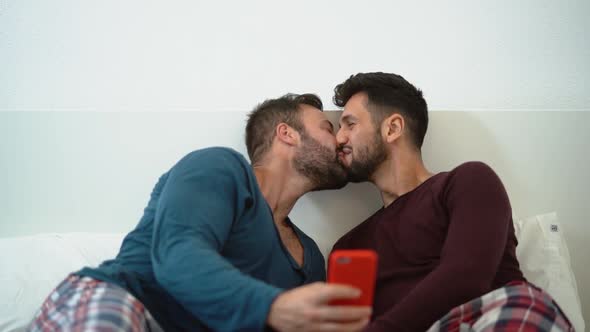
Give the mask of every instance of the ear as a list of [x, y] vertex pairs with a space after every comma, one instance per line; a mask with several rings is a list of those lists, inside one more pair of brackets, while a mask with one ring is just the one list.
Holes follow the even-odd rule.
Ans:
[[289, 125], [284, 123], [280, 123], [276, 128], [276, 136], [279, 141], [285, 143], [285, 144], [293, 146], [298, 144], [300, 138], [299, 133], [290, 126]]
[[405, 122], [403, 117], [399, 113], [395, 113], [388, 117], [384, 120], [382, 130], [384, 131], [386, 142], [391, 143], [398, 139], [402, 134], [404, 130], [405, 126]]

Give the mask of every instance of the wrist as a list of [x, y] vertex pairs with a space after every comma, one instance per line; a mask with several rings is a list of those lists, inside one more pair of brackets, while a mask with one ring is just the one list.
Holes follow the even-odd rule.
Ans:
[[274, 295], [270, 302], [265, 323], [265, 325], [274, 331], [277, 327], [276, 325], [277, 323], [277, 317], [279, 316], [280, 306], [280, 299], [284, 294], [284, 290], [281, 290]]

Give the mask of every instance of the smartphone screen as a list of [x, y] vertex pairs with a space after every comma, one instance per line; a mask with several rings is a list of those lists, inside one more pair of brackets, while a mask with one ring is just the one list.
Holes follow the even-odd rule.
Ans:
[[356, 250], [336, 250], [331, 253], [328, 262], [328, 283], [343, 284], [352, 286], [361, 290], [361, 295], [358, 299], [337, 300], [330, 303], [337, 305], [350, 305], [373, 306], [373, 298], [376, 279], [377, 265], [377, 255], [375, 251], [355, 249]]

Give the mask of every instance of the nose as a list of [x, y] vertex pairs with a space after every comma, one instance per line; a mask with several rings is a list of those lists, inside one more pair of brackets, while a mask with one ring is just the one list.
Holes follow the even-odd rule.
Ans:
[[348, 139], [348, 138], [346, 134], [343, 129], [344, 128], [340, 128], [337, 133], [336, 136], [337, 143], [339, 146], [344, 144], [347, 143]]

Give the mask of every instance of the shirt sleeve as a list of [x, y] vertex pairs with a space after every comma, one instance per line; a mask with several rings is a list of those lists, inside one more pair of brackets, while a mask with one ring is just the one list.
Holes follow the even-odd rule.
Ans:
[[252, 201], [246, 161], [236, 153], [223, 149], [208, 149], [191, 153], [178, 163], [170, 172], [156, 209], [152, 251], [152, 259], [155, 276], [159, 284], [185, 308], [203, 323], [214, 330], [263, 330], [272, 301], [282, 290], [240, 272], [220, 254], [231, 233], [232, 225], [238, 222], [242, 214]]
[[451, 174], [441, 199], [449, 215], [449, 226], [439, 265], [425, 278], [399, 303], [369, 325], [365, 331], [424, 331], [453, 308], [490, 291], [498, 267], [506, 245], [511, 216], [511, 208], [507, 194], [500, 180], [491, 168], [482, 163], [472, 162], [460, 166]]

